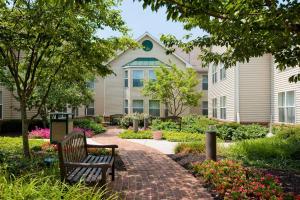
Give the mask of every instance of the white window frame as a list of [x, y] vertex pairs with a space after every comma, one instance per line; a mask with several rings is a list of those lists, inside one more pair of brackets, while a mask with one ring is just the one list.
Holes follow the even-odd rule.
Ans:
[[[204, 91], [208, 90], [208, 75], [206, 74], [204, 75], [202, 75], [202, 90], [206, 90]], [[204, 77], [206, 77], [206, 82], [204, 82]], [[205, 89], [204, 86], [204, 85], [207, 85]]]
[[[202, 115], [207, 116], [208, 116], [208, 101], [202, 101]], [[206, 102], [206, 107], [204, 107], [204, 102]], [[207, 114], [204, 114], [204, 112], [205, 110]]]
[[212, 64], [212, 82], [213, 84], [217, 83], [218, 80], [217, 75], [217, 66], [219, 65], [215, 64]]
[[[134, 87], [139, 88], [144, 86], [144, 70], [132, 70], [132, 87]], [[142, 80], [142, 86], [134, 86], [134, 80], [135, 80], [134, 76], [134, 72], [135, 72], [138, 71], [142, 72], [142, 74], [143, 74], [141, 79], [137, 79], [140, 80]]]
[[[129, 81], [128, 80], [129, 72], [130, 71], [126, 70], [124, 72], [124, 87], [127, 88], [129, 87]], [[127, 87], [126, 85], [127, 82]]]
[[79, 115], [79, 111], [78, 107], [72, 107], [72, 110], [71, 108], [72, 114], [75, 116], [73, 117], [78, 117]]
[[[156, 117], [160, 117], [160, 112], [161, 111], [160, 106], [160, 101], [158, 100], [153, 99], [149, 100], [149, 115]], [[154, 109], [152, 108], [150, 108], [150, 102], [152, 101], [158, 101], [159, 103], [159, 107]], [[159, 113], [158, 115], [151, 115], [151, 114], [150, 110], [154, 110], [159, 111], [158, 113]]]
[[[86, 105], [85, 112], [85, 116], [94, 116], [95, 114], [95, 103], [93, 100], [87, 107]], [[93, 109], [93, 114], [89, 114], [88, 111], [88, 109]], [[94, 106], [89, 106], [92, 105]]]
[[227, 110], [226, 107], [227, 101], [226, 103], [227, 99], [226, 96], [221, 96], [220, 99], [220, 119], [226, 119], [227, 117], [227, 112], [226, 114]]
[[217, 118], [218, 116], [218, 102], [217, 98], [213, 98], [212, 101], [212, 114], [213, 118]]
[[[132, 112], [135, 113], [143, 113], [144, 111], [144, 100], [140, 99], [136, 99], [132, 100]], [[134, 101], [142, 101], [142, 107], [134, 107]], [[134, 109], [142, 109], [142, 112], [135, 112]]]
[[224, 64], [222, 63], [220, 63], [220, 81], [227, 79], [226, 78], [226, 69]]
[[[296, 92], [293, 90], [289, 91], [279, 92], [277, 98], [278, 98], [278, 122], [282, 123], [295, 124], [296, 122]], [[294, 105], [293, 106], [287, 105], [287, 93], [289, 92], [293, 92], [294, 99], [293, 100]], [[287, 121], [288, 117], [287, 118], [288, 114], [288, 109], [293, 109], [294, 111], [294, 122], [291, 122]], [[282, 94], [284, 95], [284, 105], [279, 105], [279, 95]], [[284, 113], [284, 119], [282, 122], [280, 119], [280, 112], [279, 110], [282, 109], [284, 110], [283, 115]]]

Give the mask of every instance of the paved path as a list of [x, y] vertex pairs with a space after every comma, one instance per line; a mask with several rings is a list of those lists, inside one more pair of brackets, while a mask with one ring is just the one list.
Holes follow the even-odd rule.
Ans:
[[171, 142], [166, 140], [162, 140], [146, 139], [127, 139], [127, 141], [141, 144], [155, 149], [164, 154], [174, 154], [175, 148], [178, 143], [179, 142]]
[[119, 145], [119, 153], [128, 171], [118, 171], [115, 181], [112, 185], [115, 191], [121, 192], [123, 199], [132, 200], [145, 200], [149, 199], [162, 200], [166, 199], [179, 200], [188, 199], [193, 200], [208, 199], [212, 199], [209, 193], [208, 194], [199, 181], [178, 164], [165, 155], [154, 149], [143, 145], [118, 138], [117, 134], [121, 131], [117, 129], [110, 129], [105, 133], [93, 138], [96, 142], [103, 144], [115, 144]]

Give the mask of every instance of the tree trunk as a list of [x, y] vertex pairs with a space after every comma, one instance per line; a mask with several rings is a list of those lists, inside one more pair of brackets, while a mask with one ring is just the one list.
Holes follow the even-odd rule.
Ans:
[[41, 111], [40, 115], [42, 119], [43, 127], [43, 128], [47, 128], [48, 119], [47, 116], [47, 109], [46, 108], [42, 108]]
[[23, 151], [24, 155], [26, 158], [30, 158], [29, 141], [28, 137], [28, 133], [29, 121], [27, 119], [26, 105], [25, 101], [23, 101], [20, 103], [21, 111], [21, 115], [22, 127], [22, 131], [23, 147]]

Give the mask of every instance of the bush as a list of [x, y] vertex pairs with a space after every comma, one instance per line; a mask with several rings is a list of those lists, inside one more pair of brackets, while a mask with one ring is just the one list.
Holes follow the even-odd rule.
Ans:
[[282, 169], [291, 169], [300, 170], [300, 160], [299, 156], [300, 150], [300, 142], [299, 138], [295, 137], [290, 137], [286, 139], [282, 139], [282, 138], [278, 136], [273, 136], [275, 137], [268, 138], [254, 139], [237, 142], [237, 143], [230, 146], [227, 152], [227, 156], [234, 159], [242, 160], [245, 164], [254, 165], [265, 167], [270, 167]]
[[217, 133], [218, 137], [224, 140], [232, 140], [233, 135], [236, 130], [240, 125], [240, 124], [232, 122], [233, 123], [225, 123], [219, 124], [215, 127], [217, 127]]
[[36, 129], [30, 132], [29, 134], [29, 138], [36, 139], [49, 139], [50, 137], [50, 129], [48, 128], [36, 128]]
[[268, 129], [264, 127], [257, 124], [254, 124], [250, 125], [242, 125], [237, 128], [233, 133], [232, 138], [232, 140], [241, 140], [248, 139], [261, 138], [265, 137], [268, 131]]
[[92, 130], [95, 134], [99, 134], [105, 132], [105, 128], [100, 124], [96, 123], [94, 120], [90, 119], [75, 119], [73, 123], [74, 123], [74, 126], [76, 126], [80, 128]]
[[205, 145], [204, 141], [202, 142], [196, 142], [184, 143], [180, 143], [175, 147], [175, 151], [176, 155], [177, 153], [190, 154], [188, 153], [199, 154], [205, 152]]
[[281, 186], [278, 178], [269, 174], [263, 174], [255, 170], [251, 169], [244, 168], [241, 164], [228, 160], [222, 160], [217, 162], [211, 161], [204, 161], [203, 163], [195, 164], [193, 167], [196, 174], [202, 176], [206, 183], [207, 183], [217, 191], [222, 198], [227, 199], [282, 199], [286, 198], [295, 199], [297, 198], [289, 194], [285, 194]]
[[200, 133], [206, 133], [204, 132], [209, 129], [207, 128], [211, 125], [215, 125], [217, 122], [213, 120], [206, 117], [200, 116], [191, 115], [189, 116], [184, 116], [182, 119], [182, 121], [181, 128], [183, 132]]
[[175, 122], [168, 120], [170, 121], [163, 121], [159, 119], [155, 119], [153, 120], [152, 121], [151, 126], [150, 126], [152, 130], [160, 130], [175, 131], [179, 131], [180, 129], [179, 125]]
[[144, 118], [149, 116], [143, 113], [139, 114], [140, 113], [134, 113], [132, 114], [128, 114], [122, 117], [119, 121], [119, 125], [124, 128], [128, 128], [133, 125], [133, 119], [138, 119], [139, 121], [139, 126], [143, 126], [144, 124]]
[[152, 132], [150, 131], [139, 131], [136, 133], [132, 130], [127, 130], [123, 132], [118, 135], [120, 138], [127, 139], [152, 139]]
[[204, 140], [205, 139], [205, 135], [197, 133], [192, 133], [180, 132], [176, 132], [164, 131], [163, 134], [163, 139], [165, 139], [169, 141], [176, 142], [195, 142], [199, 141], [199, 142]]

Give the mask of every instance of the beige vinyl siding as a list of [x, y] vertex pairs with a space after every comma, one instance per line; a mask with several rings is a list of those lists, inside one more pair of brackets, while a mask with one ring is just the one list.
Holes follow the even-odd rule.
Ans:
[[[235, 111], [236, 113], [235, 104], [235, 80], [236, 82], [235, 75], [235, 67], [228, 68], [226, 71], [226, 79], [221, 81], [220, 80], [220, 64], [218, 65], [217, 70], [217, 83], [213, 84], [212, 81], [212, 63], [209, 68], [208, 75], [208, 102], [209, 114], [208, 112], [209, 117], [212, 117], [213, 113], [212, 112], [212, 99], [217, 98], [217, 104], [218, 110], [217, 115], [218, 113], [218, 118], [220, 118], [220, 97], [225, 96], [226, 96], [226, 121], [234, 121], [236, 120], [235, 115], [236, 117]], [[219, 47], [213, 47], [212, 51], [221, 53], [224, 49], [225, 48]]]
[[[129, 88], [125, 90], [124, 83], [124, 78], [125, 70], [123, 67], [128, 63], [139, 57], [146, 57], [150, 58], [153, 57], [157, 59], [166, 64], [176, 64], [180, 69], [185, 69], [186, 65], [184, 62], [173, 55], [166, 55], [166, 50], [149, 36], [145, 36], [138, 42], [141, 42], [147, 39], [153, 42], [153, 48], [151, 51], [147, 52], [142, 49], [134, 49], [128, 50], [124, 52], [111, 62], [110, 65], [115, 74], [116, 75], [111, 75], [105, 78], [104, 101], [105, 115], [120, 114], [124, 114], [124, 100], [128, 99], [129, 112], [133, 111], [132, 110], [132, 100], [144, 100], [144, 110], [147, 114], [148, 110], [149, 98], [143, 96], [141, 93], [142, 88], [136, 88], [132, 87], [132, 70], [144, 70], [144, 79], [148, 81], [148, 75], [150, 67], [129, 66], [127, 69], [128, 71], [128, 80]], [[164, 112], [164, 108], [161, 104], [161, 114], [165, 113]]]
[[269, 122], [271, 113], [271, 55], [266, 54], [265, 56], [255, 58], [251, 58], [248, 63], [240, 63], [239, 78], [239, 92], [240, 122]]
[[291, 91], [295, 91], [295, 111], [296, 123], [300, 124], [300, 83], [290, 83], [288, 80], [289, 77], [296, 74], [300, 73], [300, 71], [299, 67], [293, 68], [289, 68], [282, 72], [281, 72], [277, 69], [274, 66], [273, 74], [274, 72], [274, 81], [273, 85], [274, 85], [273, 105], [274, 122], [277, 123], [279, 122], [278, 109], [278, 93], [282, 92]]

